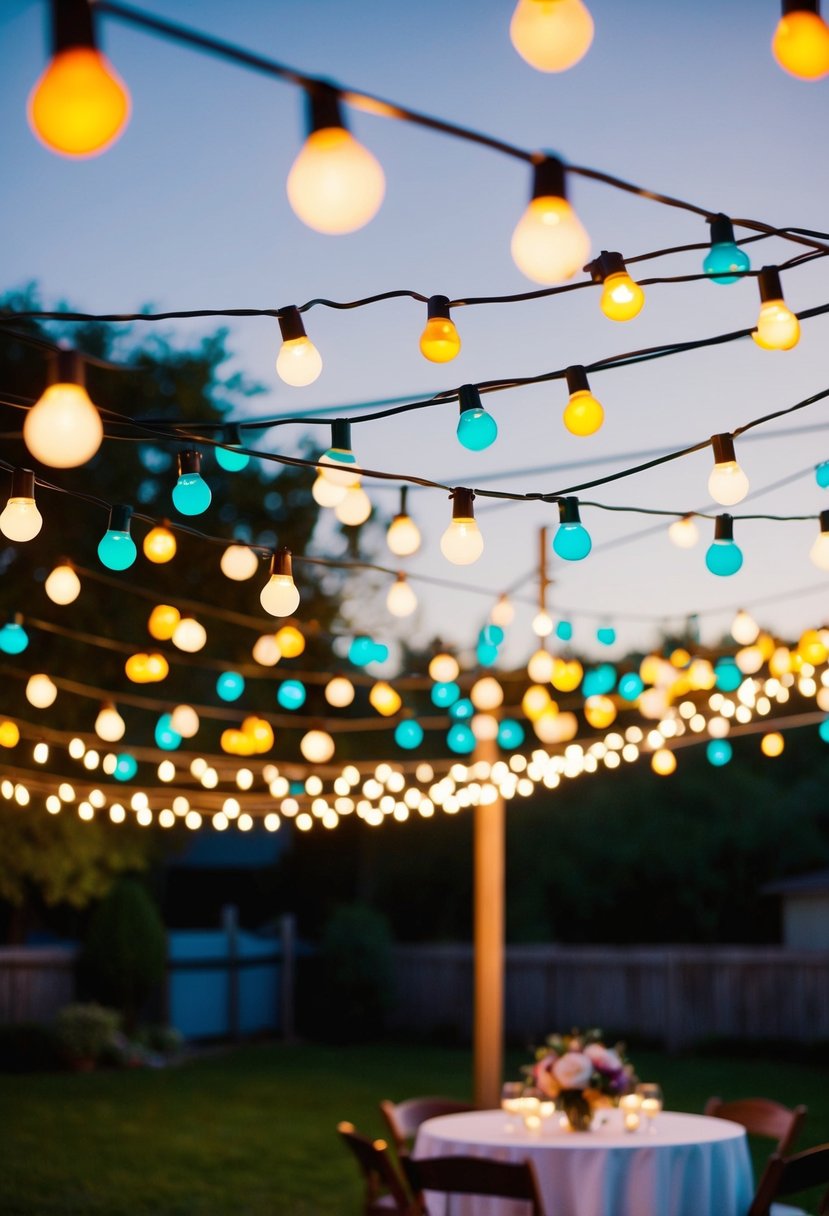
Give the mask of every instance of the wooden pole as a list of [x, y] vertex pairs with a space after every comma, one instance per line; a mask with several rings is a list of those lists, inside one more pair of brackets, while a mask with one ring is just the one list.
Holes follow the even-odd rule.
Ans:
[[[474, 1100], [479, 1109], [499, 1107], [503, 1068], [503, 1048], [505, 817], [504, 801], [499, 797], [494, 803], [477, 806], [474, 811]], [[497, 759], [496, 741], [479, 741], [474, 758], [492, 763]]]

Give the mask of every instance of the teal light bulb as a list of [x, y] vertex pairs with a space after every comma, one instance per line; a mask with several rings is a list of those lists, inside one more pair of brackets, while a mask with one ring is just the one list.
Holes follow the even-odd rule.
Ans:
[[136, 546], [130, 534], [130, 522], [133, 508], [127, 506], [113, 506], [110, 512], [109, 527], [99, 543], [97, 551], [100, 560], [104, 566], [113, 571], [123, 571], [132, 566], [136, 559], [137, 553]]
[[112, 774], [115, 779], [122, 782], [130, 781], [137, 773], [138, 765], [134, 756], [128, 753], [123, 753], [117, 756], [115, 767]]
[[616, 632], [614, 628], [610, 626], [602, 626], [597, 629], [597, 639], [602, 645], [610, 646], [614, 644], [616, 640]]
[[200, 474], [201, 453], [194, 451], [183, 451], [178, 455], [179, 477], [172, 493], [173, 504], [181, 514], [192, 516], [202, 514], [210, 506], [212, 495], [209, 487]]
[[519, 747], [523, 744], [525, 737], [525, 732], [521, 723], [511, 719], [503, 719], [499, 725], [497, 738], [497, 742], [500, 747], [507, 750]]
[[462, 722], [456, 722], [447, 733], [447, 744], [452, 753], [464, 755], [474, 751], [476, 744], [475, 737], [470, 727]]
[[6, 623], [0, 630], [0, 651], [10, 655], [17, 655], [25, 651], [29, 643], [29, 638], [27, 632], [19, 623], [12, 621]]
[[448, 708], [454, 704], [460, 698], [460, 688], [455, 682], [439, 682], [433, 685], [430, 695], [434, 705], [439, 708]]
[[644, 690], [644, 683], [638, 673], [633, 672], [629, 672], [622, 675], [618, 684], [618, 691], [620, 696], [625, 700], [631, 702], [636, 700]]
[[733, 226], [729, 218], [722, 213], [709, 221], [711, 233], [711, 247], [703, 262], [703, 270], [714, 282], [725, 285], [738, 281], [742, 273], [750, 270], [750, 257], [735, 243]]
[[415, 720], [403, 720], [398, 723], [394, 733], [395, 741], [399, 747], [405, 750], [414, 750], [423, 742], [424, 734], [422, 727]]
[[277, 690], [277, 700], [280, 706], [289, 711], [294, 712], [302, 707], [306, 699], [306, 690], [301, 681], [289, 679], [284, 681]]
[[454, 721], [466, 721], [471, 720], [475, 712], [473, 704], [471, 700], [467, 698], [461, 698], [454, 702], [449, 710], [450, 718]]
[[486, 411], [482, 409], [470, 409], [463, 411], [460, 415], [457, 427], [457, 437], [462, 446], [472, 451], [482, 451], [489, 447], [497, 439], [498, 429], [495, 419]]
[[743, 563], [743, 553], [733, 540], [714, 540], [707, 550], [705, 559], [708, 570], [712, 573], [719, 576], [729, 576], [735, 574], [741, 567]]
[[819, 724], [818, 732], [820, 737], [823, 742], [829, 743], [829, 717], [827, 717]]
[[731, 744], [726, 739], [713, 739], [707, 744], [706, 751], [706, 755], [710, 764], [715, 767], [720, 767], [726, 765], [732, 759], [733, 751]]
[[575, 561], [582, 560], [591, 552], [592, 542], [588, 533], [581, 523], [562, 523], [557, 530], [553, 542], [553, 548], [555, 553], [564, 560]]
[[555, 632], [558, 639], [565, 642], [571, 641], [573, 633], [573, 627], [571, 621], [562, 618], [557, 624]]
[[180, 745], [182, 741], [182, 736], [177, 733], [172, 726], [172, 719], [170, 713], [165, 713], [160, 716], [156, 724], [154, 735], [157, 746], [163, 750], [176, 750]]
[[245, 686], [245, 679], [239, 672], [227, 671], [220, 674], [217, 680], [216, 689], [218, 695], [224, 702], [232, 702], [237, 700], [243, 693]]
[[233, 448], [220, 446], [215, 449], [216, 460], [220, 467], [229, 472], [237, 472], [242, 470], [249, 464], [250, 458], [247, 454], [234, 450]]
[[723, 692], [732, 692], [739, 688], [743, 679], [743, 675], [733, 658], [727, 656], [718, 660], [714, 669], [717, 689]]
[[816, 482], [819, 487], [824, 489], [829, 488], [829, 461], [824, 461], [817, 465], [815, 469], [815, 476]]
[[488, 667], [493, 665], [497, 662], [498, 656], [498, 647], [484, 641], [479, 641], [476, 648], [476, 655], [478, 662], [481, 666]]

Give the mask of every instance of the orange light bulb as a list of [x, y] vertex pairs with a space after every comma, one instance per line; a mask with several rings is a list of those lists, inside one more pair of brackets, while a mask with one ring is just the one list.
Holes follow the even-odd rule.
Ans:
[[804, 8], [784, 13], [775, 31], [772, 41], [772, 52], [778, 64], [786, 71], [800, 79], [807, 80], [817, 80], [829, 73], [829, 27], [819, 14]]
[[96, 155], [107, 149], [118, 137], [128, 121], [131, 105], [128, 90], [104, 55], [92, 46], [73, 46], [57, 52], [29, 96], [28, 117], [33, 131], [48, 148], [65, 156], [81, 158]]

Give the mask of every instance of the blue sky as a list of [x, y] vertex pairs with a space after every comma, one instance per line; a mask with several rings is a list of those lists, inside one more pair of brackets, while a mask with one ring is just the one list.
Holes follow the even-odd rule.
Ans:
[[[322, 295], [342, 300], [401, 287], [456, 297], [531, 289], [511, 260], [508, 241], [527, 200], [529, 175], [522, 163], [407, 125], [354, 113], [351, 128], [385, 166], [388, 194], [377, 219], [354, 236], [328, 238], [303, 227], [288, 206], [283, 182], [302, 140], [302, 99], [297, 89], [154, 38], [106, 18], [102, 43], [132, 92], [133, 118], [121, 142], [99, 159], [74, 163], [51, 155], [32, 138], [25, 120], [25, 97], [44, 64], [46, 4], [40, 0], [6, 0], [0, 11], [0, 139], [4, 290], [37, 279], [44, 297], [95, 311], [282, 306]], [[343, 0], [141, 0], [140, 7], [341, 82], [621, 177], [712, 209], [778, 224], [826, 229], [829, 173], [824, 146], [829, 84], [796, 82], [775, 65], [768, 46], [780, 10], [773, 0], [669, 5], [652, 0], [591, 0], [597, 35], [588, 56], [570, 72], [547, 77], [530, 69], [510, 47], [508, 0], [402, 3]], [[479, 474], [513, 471], [493, 484], [519, 490], [552, 490], [577, 479], [563, 471], [525, 476], [517, 470], [618, 456], [612, 463], [578, 469], [578, 480], [626, 464], [625, 452], [683, 446], [826, 388], [825, 318], [805, 323], [800, 347], [786, 355], [761, 352], [750, 341], [597, 376], [592, 387], [606, 408], [605, 427], [590, 439], [570, 437], [560, 422], [567, 395], [561, 383], [506, 393], [488, 399], [501, 428], [498, 443], [484, 454], [466, 453], [454, 439], [456, 406], [357, 428], [354, 446], [361, 464], [470, 485]], [[254, 408], [281, 413], [366, 399], [425, 394], [468, 381], [533, 374], [630, 349], [713, 334], [754, 323], [759, 297], [754, 281], [723, 288], [707, 283], [652, 288], [639, 318], [617, 326], [600, 314], [597, 291], [516, 305], [457, 310], [463, 353], [445, 368], [425, 363], [416, 348], [425, 310], [406, 300], [345, 313], [314, 309], [305, 321], [326, 362], [322, 377], [310, 389], [289, 390], [272, 371], [279, 340], [274, 321], [248, 320], [231, 327], [237, 367], [270, 387]], [[619, 647], [650, 644], [654, 626], [626, 618], [703, 612], [703, 636], [714, 640], [736, 609], [791, 591], [756, 614], [783, 635], [822, 622], [825, 578], [807, 559], [816, 524], [745, 523], [738, 532], [746, 563], [734, 578], [718, 579], [704, 569], [705, 532], [698, 548], [681, 553], [662, 535], [621, 544], [649, 521], [587, 510], [596, 551], [583, 563], [554, 566], [553, 606], [605, 614], [618, 625]], [[555, 525], [555, 510], [539, 504], [479, 511], [487, 550], [466, 573], [446, 564], [437, 547], [450, 511], [442, 493], [416, 493], [412, 500], [426, 543], [409, 568], [498, 591], [534, 565], [540, 525]], [[704, 221], [579, 178], [571, 193], [594, 247], [633, 253], [706, 239]], [[818, 405], [737, 448], [755, 491], [829, 456], [820, 432], [779, 437], [780, 430], [822, 423], [826, 406]], [[706, 507], [709, 452], [592, 492], [601, 502], [691, 510]], [[487, 600], [423, 588], [418, 629], [465, 644]], [[829, 503], [807, 471], [801, 479], [742, 508], [785, 514], [816, 512]], [[827, 302], [827, 270], [819, 262], [784, 276], [787, 300], [797, 310]], [[509, 657], [518, 662], [532, 649], [528, 607], [513, 627]], [[699, 254], [659, 263], [663, 273], [695, 273]], [[596, 620], [575, 613], [576, 643], [589, 649]], [[788, 256], [782, 243], [770, 240], [765, 247], [764, 262]], [[392, 511], [394, 494], [369, 488], [379, 507]], [[388, 558], [378, 532], [375, 555]]]

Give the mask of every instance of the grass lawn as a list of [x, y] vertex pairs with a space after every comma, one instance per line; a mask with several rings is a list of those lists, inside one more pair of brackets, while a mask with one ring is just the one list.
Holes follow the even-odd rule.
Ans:
[[[0, 1212], [7, 1216], [348, 1216], [362, 1211], [356, 1168], [335, 1135], [336, 1122], [347, 1118], [368, 1135], [381, 1133], [377, 1101], [433, 1092], [468, 1099], [471, 1086], [471, 1055], [463, 1050], [384, 1045], [340, 1049], [329, 1046], [276, 1044], [239, 1048], [168, 1069], [0, 1077]], [[829, 1141], [829, 1092], [825, 1070], [791, 1064], [634, 1052], [639, 1075], [661, 1081], [670, 1108], [699, 1112], [706, 1098], [767, 1095], [789, 1104], [805, 1101], [810, 1109], [801, 1147]], [[513, 1054], [507, 1064], [510, 1075], [517, 1075], [521, 1057]]]

